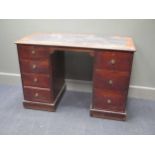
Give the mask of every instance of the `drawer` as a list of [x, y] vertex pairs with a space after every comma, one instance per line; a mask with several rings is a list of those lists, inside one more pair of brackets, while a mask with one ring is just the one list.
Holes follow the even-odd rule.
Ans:
[[37, 59], [48, 58], [50, 53], [52, 50], [50, 47], [46, 46], [39, 46], [23, 45], [18, 45], [18, 51], [20, 60], [21, 59]]
[[23, 74], [22, 76], [23, 80], [22, 78], [23, 82], [23, 85], [26, 86], [32, 86], [46, 88], [50, 88], [50, 77], [48, 75], [38, 74]]
[[37, 60], [24, 60], [20, 61], [21, 68], [21, 72], [24, 73], [46, 73], [44, 74], [49, 73], [49, 61], [47, 60], [39, 60], [41, 61]]
[[112, 52], [108, 51], [110, 52], [102, 51], [104, 52], [96, 52], [96, 68], [101, 69], [106, 69], [114, 71], [128, 71], [130, 72], [132, 64], [133, 54], [134, 53], [128, 52]]
[[96, 109], [111, 111], [119, 112], [123, 112], [125, 111], [125, 107], [126, 95], [125, 93], [112, 92], [108, 91], [103, 91], [99, 89], [94, 89], [93, 103], [93, 107]]
[[127, 91], [129, 86], [129, 79], [130, 77], [128, 72], [114, 72], [105, 70], [101, 70], [97, 69], [96, 71], [95, 69], [94, 76], [94, 87], [98, 88], [111, 90], [122, 91]]
[[51, 103], [53, 101], [52, 98], [52, 94], [50, 90], [46, 89], [47, 90], [43, 89], [39, 89], [29, 88], [24, 88], [24, 99], [28, 101], [40, 102]]

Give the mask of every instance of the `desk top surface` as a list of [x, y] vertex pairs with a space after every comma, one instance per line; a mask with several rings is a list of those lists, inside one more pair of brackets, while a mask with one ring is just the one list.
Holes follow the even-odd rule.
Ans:
[[37, 33], [25, 37], [17, 41], [16, 40], [16, 44], [21, 44], [40, 45], [54, 46], [67, 47], [83, 48], [96, 49], [101, 49], [118, 50], [129, 51], [133, 52], [136, 51], [132, 38], [128, 37], [119, 37], [121, 36], [107, 37], [99, 36], [88, 34], [66, 34], [60, 33], [62, 34], [54, 33]]

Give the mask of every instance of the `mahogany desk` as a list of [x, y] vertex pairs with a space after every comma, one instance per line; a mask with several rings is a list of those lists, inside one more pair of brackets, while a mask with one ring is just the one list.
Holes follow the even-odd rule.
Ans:
[[107, 37], [105, 38], [100, 36], [77, 34], [50, 34], [46, 33], [42, 34], [40, 33], [38, 34], [34, 34], [23, 38], [16, 42], [18, 50], [19, 61], [22, 81], [24, 97], [23, 105], [26, 108], [51, 111], [55, 111], [59, 100], [65, 89], [64, 74], [65, 73], [64, 66], [64, 51], [85, 52], [89, 54], [93, 59], [93, 93], [92, 102], [90, 108], [90, 115], [96, 117], [106, 118], [120, 120], [126, 120], [126, 112], [125, 110], [128, 91], [132, 66], [133, 55], [136, 50], [135, 49], [134, 44], [131, 38], [125, 37]]

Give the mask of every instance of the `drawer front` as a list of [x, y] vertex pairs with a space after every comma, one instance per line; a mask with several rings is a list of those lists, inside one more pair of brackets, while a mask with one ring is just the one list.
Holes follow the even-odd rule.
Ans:
[[125, 52], [106, 52], [102, 51], [104, 52], [96, 52], [96, 68], [101, 69], [105, 69], [115, 71], [129, 71], [131, 70], [133, 55], [133, 53]]
[[112, 111], [117, 112], [123, 112], [125, 111], [125, 107], [126, 95], [124, 94], [113, 92], [103, 91], [99, 89], [94, 89], [93, 104], [93, 105], [95, 109], [104, 110]]
[[127, 91], [129, 86], [129, 73], [127, 72], [113, 72], [105, 70], [95, 70], [94, 77], [94, 87], [98, 88], [111, 90], [122, 91]]
[[49, 73], [49, 61], [47, 60], [39, 60], [41, 61], [35, 60], [23, 60], [21, 61], [20, 62], [21, 68], [21, 72], [24, 73], [45, 73], [45, 74]]
[[24, 99], [28, 101], [41, 102], [49, 103], [52, 102], [52, 95], [50, 90], [35, 89], [29, 88], [24, 88]]
[[52, 51], [50, 47], [44, 46], [39, 46], [23, 45], [18, 45], [18, 51], [20, 60], [21, 59], [37, 59], [48, 58], [51, 51]]
[[46, 88], [50, 88], [50, 77], [48, 75], [36, 74], [24, 74], [22, 75], [23, 81], [23, 85], [26, 86], [32, 86]]

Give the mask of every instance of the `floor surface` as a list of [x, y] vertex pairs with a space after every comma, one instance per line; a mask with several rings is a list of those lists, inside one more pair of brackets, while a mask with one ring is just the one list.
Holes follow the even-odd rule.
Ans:
[[60, 103], [56, 112], [50, 112], [24, 109], [22, 105], [22, 89], [20, 86], [16, 86], [0, 85], [0, 135], [6, 134], [21, 135], [21, 134], [32, 135], [49, 135], [47, 134], [56, 135], [103, 135], [107, 134], [113, 135], [136, 134], [155, 134], [155, 102], [139, 99], [129, 98], [127, 103], [127, 107], [128, 117], [127, 121], [116, 121], [89, 117], [89, 108], [91, 101], [91, 93], [76, 92], [66, 91]]

